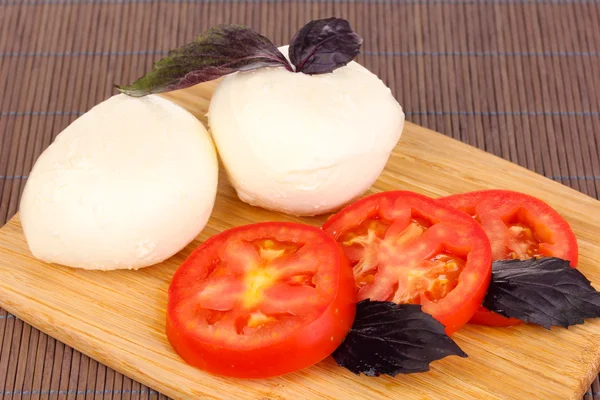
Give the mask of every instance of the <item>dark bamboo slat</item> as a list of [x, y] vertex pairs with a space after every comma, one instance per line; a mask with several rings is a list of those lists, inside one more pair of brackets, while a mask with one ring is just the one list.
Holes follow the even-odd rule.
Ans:
[[[26, 177], [39, 154], [76, 117], [113, 93], [111, 85], [136, 79], [169, 49], [192, 39], [205, 28], [220, 23], [244, 23], [271, 37], [277, 45], [285, 44], [303, 23], [313, 18], [335, 15], [348, 18], [366, 41], [359, 61], [376, 73], [391, 87], [411, 120], [525, 166], [595, 198], [600, 198], [600, 7], [595, 1], [432, 1], [286, 1], [188, 0], [182, 1], [96, 0], [0, 0], [0, 221], [1, 225], [16, 213]], [[155, 399], [163, 396], [95, 362], [0, 310], [0, 398], [65, 399]], [[600, 400], [600, 383], [596, 379], [585, 399]]]

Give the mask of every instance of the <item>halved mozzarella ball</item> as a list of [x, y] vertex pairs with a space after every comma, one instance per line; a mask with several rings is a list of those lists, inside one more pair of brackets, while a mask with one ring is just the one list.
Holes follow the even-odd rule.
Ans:
[[[327, 74], [313, 75], [290, 72], [283, 68], [266, 68], [229, 75], [222, 80], [212, 98], [208, 113], [209, 127], [230, 181], [242, 201], [269, 209], [295, 215], [317, 215], [335, 210], [362, 195], [378, 178], [401, 135], [404, 123], [404, 113], [388, 87], [374, 74], [354, 61]], [[287, 55], [287, 47], [281, 47], [282, 52]]]
[[136, 269], [158, 263], [172, 256], [193, 240], [205, 226], [213, 208], [216, 195], [218, 168], [216, 152], [210, 136], [204, 127], [193, 115], [174, 103], [155, 95], [139, 98], [117, 95], [97, 105], [66, 128], [37, 160], [26, 184], [20, 206], [20, 217], [27, 241], [33, 255], [47, 262], [88, 269]]

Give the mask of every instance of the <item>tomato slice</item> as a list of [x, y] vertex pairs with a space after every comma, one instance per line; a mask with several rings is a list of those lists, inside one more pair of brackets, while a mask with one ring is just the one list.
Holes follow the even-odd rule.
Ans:
[[323, 229], [334, 236], [342, 246], [352, 265], [359, 300], [367, 299], [400, 303], [421, 304], [423, 310], [445, 325], [447, 334], [455, 332], [469, 320], [483, 300], [491, 277], [491, 258], [490, 245], [485, 233], [473, 219], [453, 208], [442, 205], [427, 197], [407, 191], [391, 191], [368, 196], [348, 206], [333, 216], [324, 224]]
[[[569, 225], [556, 211], [544, 202], [534, 197], [521, 193], [504, 190], [484, 190], [449, 196], [438, 200], [440, 203], [454, 207], [468, 214], [475, 220], [481, 224], [490, 240], [492, 248], [492, 260], [517, 259], [527, 259], [535, 257], [557, 257], [570, 261], [571, 266], [576, 267], [578, 260], [578, 247], [576, 238]], [[469, 322], [490, 326], [508, 326], [521, 324], [520, 319], [508, 318], [481, 307]]]
[[175, 273], [169, 289], [167, 336], [175, 351], [189, 364], [215, 374], [245, 378], [261, 378], [281, 375], [307, 367], [329, 356], [341, 343], [353, 323], [356, 303], [352, 270], [340, 246], [328, 235], [317, 228], [295, 223], [261, 223], [234, 228], [212, 237], [197, 248]]

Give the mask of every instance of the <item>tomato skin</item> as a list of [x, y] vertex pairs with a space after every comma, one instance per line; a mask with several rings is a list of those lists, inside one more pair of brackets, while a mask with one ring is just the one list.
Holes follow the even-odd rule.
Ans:
[[523, 321], [515, 318], [508, 318], [504, 316], [494, 312], [490, 311], [484, 307], [481, 306], [468, 322], [470, 323], [493, 327], [507, 327], [519, 325], [523, 324]]
[[[480, 222], [489, 238], [492, 246], [492, 261], [513, 258], [527, 259], [532, 257], [523, 255], [519, 256], [510, 251], [509, 246], [513, 246], [520, 241], [510, 236], [510, 229], [506, 227], [510, 225], [511, 219], [516, 219], [514, 223], [521, 222], [532, 228], [537, 239], [543, 238], [547, 243], [539, 245], [538, 256], [551, 256], [569, 260], [572, 267], [576, 268], [578, 260], [578, 247], [576, 238], [567, 221], [551, 207], [543, 201], [532, 196], [517, 192], [505, 190], [482, 190], [449, 196], [437, 200], [443, 204], [448, 205], [468, 214]], [[524, 322], [514, 318], [508, 318], [488, 310], [482, 305], [469, 322], [475, 324], [498, 327], [519, 325]]]
[[578, 249], [577, 240], [567, 221], [551, 207], [540, 199], [522, 193], [505, 190], [483, 190], [454, 195], [438, 199], [441, 203], [458, 209], [472, 216], [477, 216], [490, 239], [493, 251], [492, 257], [494, 261], [507, 258], [505, 243], [505, 231], [499, 231], [494, 222], [519, 209], [524, 209], [529, 213], [530, 223], [553, 243], [545, 246], [542, 250], [545, 256], [555, 256], [570, 261], [571, 266], [576, 267], [578, 262]]
[[[241, 378], [248, 378], [253, 379], [274, 377], [301, 370], [327, 358], [340, 345], [353, 323], [355, 313], [356, 303], [339, 301], [340, 305], [332, 304], [320, 318], [309, 325], [304, 327], [292, 336], [280, 342], [268, 347], [242, 351], [215, 346], [208, 343], [202, 343], [181, 334], [183, 329], [181, 325], [167, 317], [166, 331], [169, 341], [174, 349], [188, 364], [213, 374]], [[354, 292], [347, 294], [351, 299], [355, 297]], [[349, 282], [352, 289], [353, 282]]]
[[[295, 223], [279, 223], [273, 222], [248, 225], [231, 229], [208, 239], [195, 250], [175, 273], [170, 287], [166, 326], [167, 337], [173, 348], [188, 364], [214, 374], [242, 378], [265, 378], [281, 375], [299, 370], [314, 364], [326, 358], [340, 345], [353, 323], [356, 310], [356, 300], [352, 270], [340, 246], [331, 238], [317, 228]], [[200, 333], [187, 326], [189, 319], [183, 318], [177, 308], [190, 297], [186, 284], [190, 281], [188, 273], [192, 268], [197, 268], [205, 250], [215, 246], [221, 246], [236, 233], [251, 232], [258, 229], [273, 233], [273, 237], [277, 237], [277, 232], [285, 228], [292, 237], [294, 231], [307, 233], [318, 240], [330, 250], [332, 276], [327, 275], [333, 288], [330, 301], [315, 319], [284, 335], [278, 340], [261, 338], [259, 334], [255, 342], [242, 346], [224, 344], [205, 332]], [[312, 305], [306, 305], [307, 310]]]
[[[491, 253], [489, 241], [482, 228], [468, 216], [450, 207], [442, 205], [430, 198], [416, 193], [405, 191], [389, 191], [368, 196], [346, 207], [328, 219], [322, 229], [335, 237], [338, 242], [344, 243], [347, 232], [358, 231], [371, 218], [386, 220], [389, 225], [385, 228], [373, 228], [374, 233], [383, 237], [391, 236], [400, 238], [411, 233], [406, 224], [416, 233], [405, 242], [400, 242], [398, 249], [410, 254], [423, 252], [422, 248], [428, 247], [429, 253], [423, 260], [416, 256], [412, 259], [402, 259], [398, 267], [392, 265], [389, 269], [402, 273], [407, 270], [419, 273], [422, 269], [410, 267], [404, 268], [403, 265], [425, 262], [433, 255], [446, 251], [458, 254], [464, 259], [464, 266], [457, 280], [458, 284], [441, 298], [430, 300], [419, 294], [423, 310], [445, 325], [447, 335], [452, 334], [466, 323], [474, 314], [483, 300], [491, 278]], [[388, 292], [383, 291], [377, 292], [372, 297], [367, 295], [375, 293], [370, 289], [378, 286], [376, 280], [361, 287], [357, 273], [357, 267], [369, 257], [374, 258], [373, 254], [369, 254], [366, 245], [363, 250], [345, 244], [344, 249], [355, 265], [355, 278], [358, 294], [358, 301], [363, 299], [395, 301], [387, 293], [397, 287], [391, 282]], [[393, 244], [377, 248], [377, 263], [386, 264], [387, 260], [402, 256]], [[379, 279], [387, 281], [390, 275], [385, 272], [389, 267], [383, 264], [383, 269], [378, 266], [373, 279], [377, 280], [379, 275], [386, 274]], [[424, 227], [415, 221], [422, 217], [426, 226], [431, 223], [431, 227]], [[418, 229], [425, 229], [421, 235]], [[410, 280], [412, 272], [408, 272]], [[409, 302], [415, 302], [416, 297]]]

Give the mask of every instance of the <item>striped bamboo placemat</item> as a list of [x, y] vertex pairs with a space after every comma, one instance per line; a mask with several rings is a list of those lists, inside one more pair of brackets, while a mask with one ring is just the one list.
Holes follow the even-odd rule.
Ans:
[[[112, 83], [127, 83], [139, 76], [170, 49], [187, 42], [209, 27], [221, 23], [244, 23], [268, 36], [278, 45], [286, 44], [296, 30], [310, 19], [336, 15], [347, 18], [366, 41], [358, 61], [380, 76], [391, 88], [405, 110], [409, 120], [451, 136], [512, 161], [599, 199], [600, 193], [600, 2], [587, 0], [381, 0], [374, 1], [328, 0], [299, 1], [265, 0], [0, 0], [0, 225], [17, 212], [19, 199], [32, 164], [59, 132], [84, 111], [113, 94]], [[0, 399], [80, 399], [154, 399], [165, 397], [98, 363], [0, 310]], [[586, 395], [585, 400], [600, 400], [600, 382], [596, 380]]]

